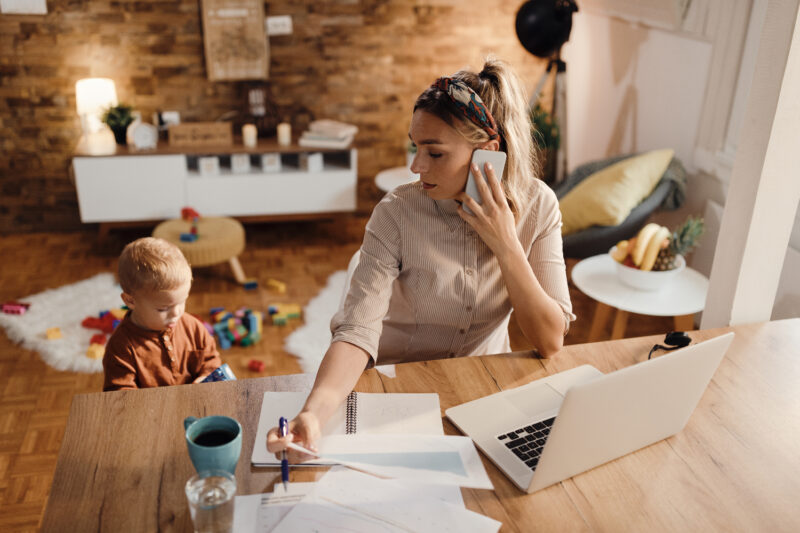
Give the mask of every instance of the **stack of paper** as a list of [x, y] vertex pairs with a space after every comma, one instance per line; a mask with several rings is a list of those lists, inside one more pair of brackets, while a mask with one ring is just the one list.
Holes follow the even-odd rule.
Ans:
[[327, 119], [313, 121], [309, 126], [309, 129], [303, 133], [299, 139], [300, 146], [327, 148], [347, 148], [352, 142], [354, 137], [358, 130], [356, 126], [345, 123]]
[[459, 489], [455, 486], [427, 485], [408, 481], [379, 479], [373, 476], [349, 470], [334, 468], [316, 483], [291, 483], [288, 492], [284, 492], [281, 485], [276, 485], [275, 493], [236, 497], [234, 531], [248, 533], [326, 531], [371, 532], [377, 531], [396, 532], [459, 532], [496, 533], [501, 526], [500, 522], [468, 510], [464, 506]]

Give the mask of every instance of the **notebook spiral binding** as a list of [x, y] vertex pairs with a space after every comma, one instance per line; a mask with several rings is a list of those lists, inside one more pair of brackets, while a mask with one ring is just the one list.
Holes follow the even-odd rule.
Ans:
[[357, 431], [357, 393], [353, 390], [348, 396], [346, 400], [346, 409], [345, 432], [347, 434], [355, 434]]

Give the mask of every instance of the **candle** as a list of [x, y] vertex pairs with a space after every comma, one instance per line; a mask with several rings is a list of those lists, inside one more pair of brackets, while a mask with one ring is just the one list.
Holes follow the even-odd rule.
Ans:
[[256, 147], [257, 143], [257, 130], [255, 125], [251, 124], [245, 124], [242, 129], [243, 144], [247, 147], [252, 148]]
[[280, 123], [277, 127], [278, 144], [282, 146], [289, 146], [291, 143], [291, 125], [288, 123]]

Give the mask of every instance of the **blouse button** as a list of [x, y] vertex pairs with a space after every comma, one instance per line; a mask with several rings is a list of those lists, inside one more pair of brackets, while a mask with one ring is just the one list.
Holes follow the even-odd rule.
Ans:
[[472, 311], [472, 306], [467, 305], [469, 306], [466, 307], [466, 311]]
[[465, 329], [461, 329], [460, 328], [459, 333], [463, 335], [465, 333]]
[[468, 276], [472, 276], [474, 272], [472, 269], [468, 269], [467, 268], [466, 273]]

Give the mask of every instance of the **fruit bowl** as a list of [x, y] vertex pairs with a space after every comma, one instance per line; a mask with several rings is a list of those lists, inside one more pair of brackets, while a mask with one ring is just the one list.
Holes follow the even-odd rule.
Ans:
[[656, 291], [663, 288], [679, 273], [686, 267], [685, 258], [681, 255], [676, 255], [676, 268], [670, 270], [658, 271], [645, 271], [630, 267], [618, 262], [613, 259], [613, 253], [617, 247], [615, 246], [609, 251], [615, 264], [617, 275], [620, 281], [626, 285], [642, 291]]

